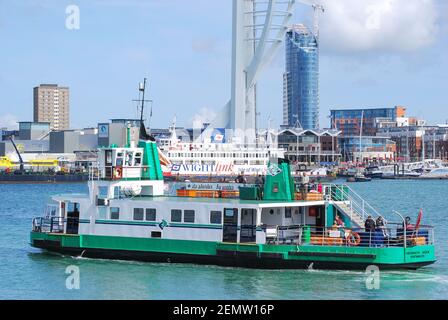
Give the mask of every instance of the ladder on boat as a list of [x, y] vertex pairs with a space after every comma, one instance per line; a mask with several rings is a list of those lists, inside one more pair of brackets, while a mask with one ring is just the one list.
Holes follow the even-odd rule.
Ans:
[[355, 226], [360, 228], [364, 228], [364, 222], [370, 214], [374, 220], [382, 215], [358, 194], [354, 190], [349, 187], [345, 185], [331, 185], [326, 188], [329, 188], [330, 192], [327, 192], [327, 197], [328, 196], [332, 203], [340, 212], [349, 217], [352, 222]]

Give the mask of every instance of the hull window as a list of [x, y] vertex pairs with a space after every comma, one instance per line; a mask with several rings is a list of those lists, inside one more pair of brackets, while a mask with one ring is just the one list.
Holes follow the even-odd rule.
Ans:
[[193, 210], [184, 210], [184, 222], [187, 223], [194, 223], [195, 221], [195, 211]]
[[134, 208], [133, 217], [134, 220], [139, 221], [143, 221], [144, 215], [144, 209], [142, 208]]
[[172, 210], [171, 211], [171, 222], [182, 222], [182, 210], [174, 209]]
[[146, 221], [156, 221], [156, 209], [148, 208], [150, 209], [146, 209]]
[[120, 210], [118, 207], [111, 207], [110, 210], [110, 219], [115, 220], [119, 220]]
[[213, 224], [222, 224], [222, 212], [220, 211], [211, 211], [210, 214], [210, 223]]

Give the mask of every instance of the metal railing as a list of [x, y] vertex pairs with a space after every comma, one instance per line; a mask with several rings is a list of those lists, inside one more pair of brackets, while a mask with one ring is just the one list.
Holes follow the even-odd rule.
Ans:
[[[89, 181], [100, 180], [107, 180], [109, 181], [132, 178], [133, 179], [144, 180], [142, 177], [142, 172], [150, 169], [150, 166], [106, 166], [102, 167], [98, 164], [89, 166]], [[138, 176], [126, 177], [125, 170], [132, 170], [140, 172]]]
[[266, 243], [278, 245], [282, 244], [301, 245], [333, 246], [346, 247], [409, 247], [423, 245], [433, 245], [435, 241], [434, 236], [434, 229], [432, 226], [422, 225], [418, 229], [405, 231], [402, 223], [389, 223], [386, 227], [369, 230], [362, 228], [325, 227], [311, 226], [264, 226], [262, 231], [266, 232]]
[[333, 184], [329, 185], [325, 185], [325, 191], [326, 199], [334, 201], [337, 206], [346, 214], [350, 216], [351, 220], [355, 217], [352, 215], [356, 215], [360, 221], [365, 221], [368, 216], [371, 216], [375, 219], [382, 216], [385, 221], [387, 220], [371, 205], [358, 194], [351, 188], [346, 185], [336, 185]]
[[33, 218], [32, 223], [32, 229], [34, 232], [47, 233], [63, 233], [64, 231], [64, 219], [60, 217], [40, 217], [36, 218]]

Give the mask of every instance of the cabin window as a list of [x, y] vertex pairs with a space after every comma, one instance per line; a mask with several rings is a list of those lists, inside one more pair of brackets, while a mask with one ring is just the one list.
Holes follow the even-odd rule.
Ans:
[[131, 152], [126, 152], [125, 165], [126, 167], [130, 167], [132, 166], [133, 158], [133, 153]]
[[182, 222], [182, 210], [174, 209], [172, 210], [171, 211], [171, 222]]
[[104, 220], [107, 219], [107, 207], [98, 207], [98, 219]]
[[119, 187], [114, 187], [114, 199], [120, 199], [121, 197], [121, 188]]
[[133, 220], [139, 221], [143, 221], [144, 215], [144, 209], [142, 208], [134, 208], [133, 216]]
[[140, 166], [141, 164], [142, 155], [139, 151], [139, 153], [136, 153], [135, 158], [135, 166]]
[[285, 218], [288, 219], [292, 218], [292, 208], [288, 207], [290, 208], [285, 208]]
[[211, 211], [210, 214], [210, 223], [213, 224], [222, 224], [222, 212], [220, 211]]
[[156, 221], [156, 209], [150, 208], [148, 209], [146, 209], [146, 221]]
[[124, 153], [120, 152], [118, 154], [117, 152], [116, 165], [117, 166], [123, 166], [123, 154]]
[[112, 154], [111, 150], [107, 150], [106, 153], [106, 165], [111, 165], [112, 163]]
[[195, 221], [195, 211], [193, 210], [184, 210], [184, 222], [187, 223], [194, 223]]
[[111, 207], [110, 210], [110, 219], [115, 220], [119, 220], [120, 208], [116, 207]]
[[100, 199], [104, 199], [108, 198], [108, 187], [101, 186], [99, 187], [98, 188], [98, 198]]

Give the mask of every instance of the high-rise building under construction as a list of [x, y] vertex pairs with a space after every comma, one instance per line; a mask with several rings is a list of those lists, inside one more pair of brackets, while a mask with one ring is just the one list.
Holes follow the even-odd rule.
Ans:
[[304, 129], [319, 129], [319, 42], [316, 34], [312, 32], [304, 25], [298, 24], [289, 28], [286, 34], [285, 48], [286, 50], [286, 69], [284, 75], [283, 124], [292, 127], [300, 127]]

